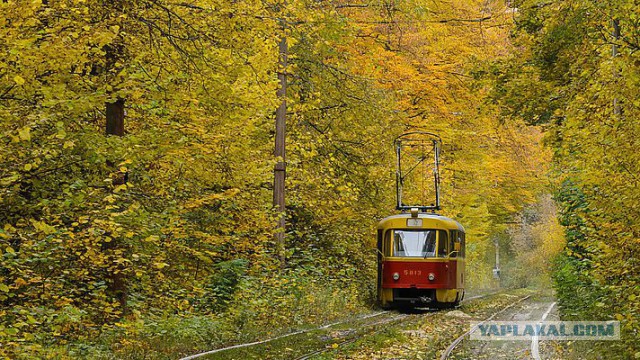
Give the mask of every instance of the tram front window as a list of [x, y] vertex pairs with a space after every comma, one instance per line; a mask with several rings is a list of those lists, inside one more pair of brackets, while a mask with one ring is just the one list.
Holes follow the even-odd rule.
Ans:
[[398, 257], [421, 257], [423, 258], [435, 256], [436, 242], [436, 230], [423, 230], [419, 231], [411, 230], [394, 230], [394, 239], [393, 256]]

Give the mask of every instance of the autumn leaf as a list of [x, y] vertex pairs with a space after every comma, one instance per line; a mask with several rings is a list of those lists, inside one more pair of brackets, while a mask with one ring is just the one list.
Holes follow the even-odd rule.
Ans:
[[20, 75], [16, 75], [13, 80], [19, 86], [23, 85], [25, 82], [24, 77], [23, 79]]
[[31, 135], [30, 130], [32, 130], [28, 127], [24, 127], [18, 131], [20, 140], [26, 141], [30, 141], [31, 139]]

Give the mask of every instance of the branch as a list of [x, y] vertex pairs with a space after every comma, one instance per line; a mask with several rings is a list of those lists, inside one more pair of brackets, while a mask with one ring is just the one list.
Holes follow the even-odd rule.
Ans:
[[13, 84], [7, 88], [6, 91], [5, 91], [0, 95], [0, 99], [11, 99], [9, 98], [5, 98], [5, 96], [11, 92], [11, 91], [15, 86], [15, 84]]
[[191, 9], [200, 10], [208, 10], [204, 8], [199, 6], [187, 3], [178, 3], [177, 6], [183, 7]]
[[446, 19], [430, 21], [426, 21], [426, 22], [435, 23], [439, 23], [460, 22], [474, 22], [474, 23], [486, 21], [492, 19], [492, 16], [485, 16], [485, 17], [474, 19]]
[[369, 4], [342, 4], [344, 5], [339, 5], [335, 6], [336, 9], [347, 8], [366, 8], [370, 6]]
[[459, 19], [455, 18], [449, 19], [431, 20], [419, 21], [410, 20], [398, 21], [393, 20], [391, 21], [356, 21], [356, 23], [363, 24], [395, 24], [404, 23], [408, 24], [421, 23], [439, 23], [462, 22], [466, 22], [477, 23], [486, 21], [492, 19], [492, 16], [485, 16], [485, 17], [473, 19]]

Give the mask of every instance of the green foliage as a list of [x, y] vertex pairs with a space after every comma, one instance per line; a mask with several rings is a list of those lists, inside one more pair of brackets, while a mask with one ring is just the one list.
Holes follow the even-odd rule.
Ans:
[[247, 271], [248, 261], [241, 259], [234, 259], [216, 264], [212, 273], [206, 283], [204, 289], [205, 293], [203, 294], [202, 299], [205, 303], [204, 308], [216, 311], [222, 311], [227, 307], [240, 283]]

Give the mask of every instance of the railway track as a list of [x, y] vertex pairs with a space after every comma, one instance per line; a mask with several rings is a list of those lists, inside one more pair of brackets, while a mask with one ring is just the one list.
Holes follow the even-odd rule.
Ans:
[[494, 313], [481, 322], [478, 323], [474, 326], [468, 331], [456, 338], [446, 349], [441, 355], [440, 360], [444, 360], [448, 359], [455, 348], [462, 343], [465, 338], [466, 337], [479, 328], [479, 326], [493, 319], [497, 316], [503, 313], [509, 309], [522, 302], [530, 298], [530, 295], [523, 297], [516, 301], [504, 307], [499, 311]]
[[[549, 298], [542, 300], [538, 297], [534, 299], [530, 299], [532, 296], [525, 296], [511, 303], [492, 314], [461, 335], [451, 342], [444, 352], [440, 355], [440, 360], [445, 360], [451, 358], [460, 358], [461, 355], [465, 358], [479, 358], [480, 354], [489, 355], [495, 359], [504, 359], [521, 358], [529, 356], [534, 360], [541, 360], [541, 353], [543, 352], [540, 348], [541, 341], [537, 335], [533, 336], [529, 344], [519, 341], [511, 341], [505, 340], [501, 342], [483, 341], [474, 341], [461, 346], [466, 338], [479, 329], [481, 325], [496, 318], [502, 314], [498, 320], [515, 321], [537, 321], [539, 325], [544, 322], [551, 313], [557, 302], [551, 302]], [[549, 356], [549, 351], [554, 352], [553, 348], [547, 347], [545, 357]], [[526, 303], [523, 302], [529, 299], [534, 300]], [[506, 312], [511, 309], [509, 313]]]
[[[375, 323], [365, 325], [366, 328], [370, 328], [372, 330], [366, 331], [358, 336], [345, 340], [335, 344], [335, 347], [328, 347], [314, 351], [299, 357], [295, 358], [295, 360], [307, 360], [313, 358], [313, 357], [344, 346], [355, 342], [366, 336], [371, 336], [389, 328], [387, 327], [374, 328], [379, 325], [386, 325], [394, 323], [398, 323], [410, 319], [423, 319], [434, 315], [440, 312], [436, 311], [428, 312], [420, 314], [402, 314], [396, 317], [390, 319], [386, 319]], [[478, 299], [497, 294], [497, 292], [492, 293], [483, 294], [470, 297], [462, 301], [465, 303], [472, 300]]]
[[[310, 329], [296, 331], [264, 340], [240, 344], [230, 346], [216, 349], [180, 358], [179, 360], [191, 360], [210, 355], [226, 351], [264, 344], [289, 337], [303, 334], [315, 331], [331, 328], [331, 327], [346, 323], [355, 319], [348, 319], [346, 320], [332, 323]], [[387, 310], [388, 311], [380, 311], [357, 318], [355, 320], [364, 320], [392, 312]]]
[[[411, 319], [423, 319], [442, 312], [424, 310], [420, 313], [408, 314], [400, 314], [371, 322], [369, 320], [387, 315], [393, 314], [396, 312], [389, 310], [372, 313], [367, 315], [335, 322], [314, 328], [296, 331], [268, 339], [240, 344], [225, 347], [199, 353], [181, 358], [178, 360], [191, 360], [218, 354], [236, 349], [248, 348], [270, 343], [278, 340], [286, 338], [322, 330], [328, 330], [335, 327], [351, 323], [363, 322], [363, 324], [354, 327], [344, 338], [339, 340], [328, 347], [323, 345], [321, 349], [316, 349], [301, 356], [295, 357], [296, 360], [305, 360], [338, 348], [342, 348], [347, 345], [355, 342], [364, 337], [374, 335], [390, 327], [388, 326], [401, 323]], [[498, 293], [494, 292], [466, 298], [463, 303], [497, 294]]]

